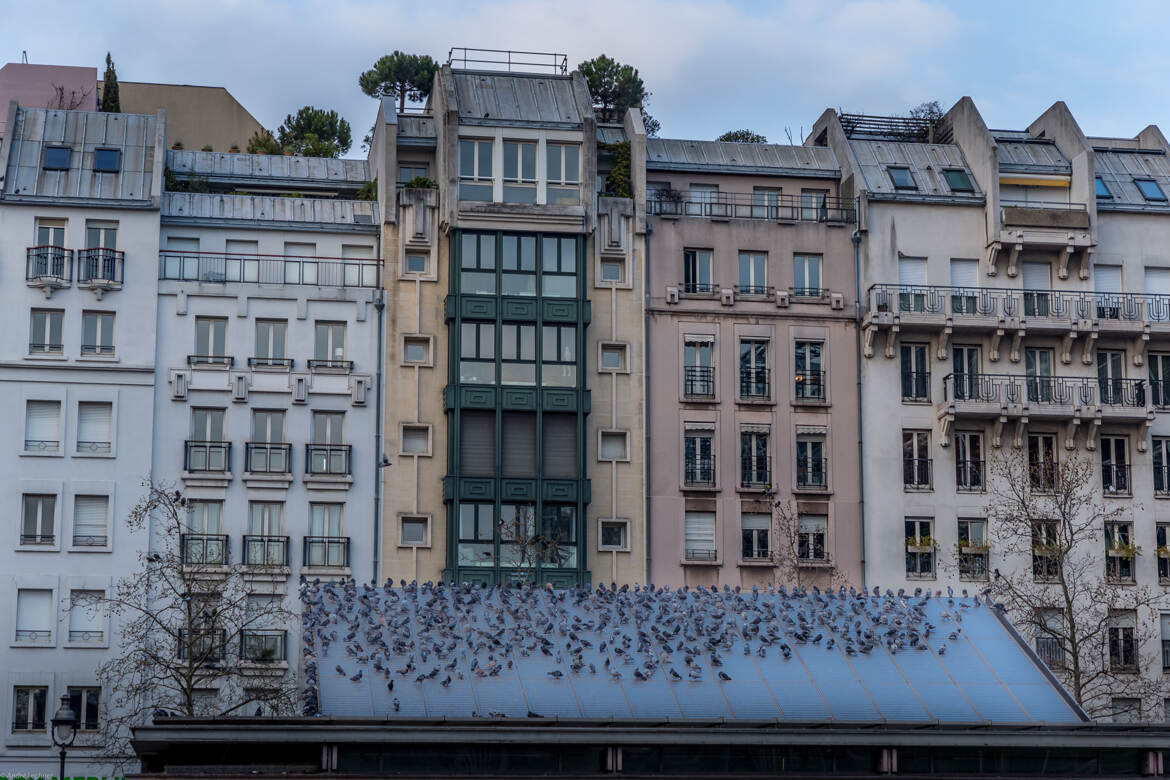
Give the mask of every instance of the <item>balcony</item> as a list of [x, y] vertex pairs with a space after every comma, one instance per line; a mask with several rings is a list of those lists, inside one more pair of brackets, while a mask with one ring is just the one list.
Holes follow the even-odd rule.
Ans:
[[228, 564], [229, 560], [230, 541], [228, 536], [215, 534], [183, 534], [180, 538], [180, 555], [182, 563], [192, 565], [211, 565], [224, 566]]
[[43, 288], [48, 295], [52, 289], [71, 286], [73, 270], [73, 250], [49, 245], [28, 247], [26, 257], [26, 282], [29, 286]]
[[770, 374], [768, 368], [749, 368], [741, 367], [739, 379], [739, 394], [742, 399], [753, 401], [766, 400], [770, 399]]
[[764, 285], [735, 285], [734, 288], [736, 298], [766, 298], [772, 296], [774, 289], [773, 287]]
[[106, 248], [97, 247], [79, 250], [77, 261], [77, 281], [79, 287], [91, 289], [99, 294], [104, 291], [121, 289], [123, 284], [124, 262], [124, 252]]
[[827, 288], [793, 287], [788, 287], [790, 298], [801, 300], [806, 302], [817, 301], [828, 301], [830, 296], [831, 290]]
[[308, 361], [308, 367], [310, 371], [346, 372], [347, 373], [352, 372], [354, 363], [346, 360], [312, 359]]
[[244, 535], [243, 540], [244, 565], [251, 567], [287, 567], [289, 563], [288, 551], [289, 541], [288, 536], [274, 536]]
[[1108, 496], [1127, 496], [1132, 494], [1131, 467], [1127, 464], [1119, 464], [1103, 463], [1101, 467], [1102, 471], [1102, 490]]
[[246, 661], [258, 663], [272, 663], [286, 661], [286, 630], [242, 630], [241, 635], [241, 658]]
[[290, 358], [260, 357], [248, 357], [247, 362], [248, 368], [276, 371], [291, 371], [294, 365], [294, 361]]
[[982, 492], [985, 488], [985, 463], [981, 460], [957, 460], [956, 465], [956, 486], [959, 491], [970, 492]]
[[714, 370], [711, 366], [684, 366], [684, 395], [687, 399], [704, 400], [714, 399], [715, 395]]
[[351, 455], [352, 445], [318, 444], [308, 444], [306, 448], [306, 474], [317, 475], [347, 476], [351, 474]]
[[176, 656], [179, 660], [190, 660], [199, 663], [220, 661], [224, 656], [226, 645], [226, 631], [221, 629], [180, 629], [177, 641]]
[[68, 640], [70, 643], [85, 644], [99, 644], [104, 642], [105, 636], [104, 631], [100, 630], [78, 630], [70, 629], [68, 632]]
[[247, 442], [245, 446], [246, 462], [246, 471], [251, 473], [282, 474], [289, 473], [291, 469], [291, 444], [283, 443]]
[[767, 456], [761, 457], [741, 457], [741, 476], [740, 487], [744, 489], [754, 489], [761, 490], [771, 487], [771, 458]]
[[230, 471], [230, 463], [231, 443], [223, 441], [203, 441], [187, 440], [185, 444], [184, 471], [193, 473], [200, 472], [226, 473]]
[[303, 565], [307, 567], [330, 568], [346, 568], [349, 564], [349, 537], [304, 537], [303, 542]]
[[699, 296], [713, 296], [719, 293], [719, 286], [713, 283], [707, 282], [702, 282], [684, 281], [679, 284], [679, 292], [684, 295]]
[[1154, 491], [1155, 495], [1163, 498], [1170, 497], [1170, 465], [1153, 465]]
[[215, 368], [228, 369], [234, 365], [234, 357], [222, 355], [187, 355], [187, 364], [192, 367]]
[[684, 488], [714, 488], [716, 484], [715, 459], [713, 455], [709, 457], [685, 457], [684, 462], [684, 469], [683, 482]]
[[715, 193], [669, 190], [652, 192], [646, 203], [646, 214], [670, 218], [681, 217], [700, 217], [718, 220], [745, 219], [784, 222], [824, 222], [851, 223], [856, 220], [852, 201], [835, 197], [808, 198], [796, 195], [719, 192]]
[[798, 489], [815, 491], [827, 489], [827, 459], [797, 459], [796, 485]]
[[1145, 379], [1097, 379], [1090, 377], [1050, 376], [1027, 376], [1000, 374], [948, 374], [944, 379], [946, 413], [950, 416], [983, 417], [999, 417], [1002, 413], [1017, 416], [1027, 413], [1033, 419], [1070, 419], [1077, 416], [1091, 416], [1097, 409], [1103, 421], [1141, 423], [1153, 421]]
[[932, 458], [903, 458], [904, 489], [914, 491], [928, 491], [932, 489]]
[[1029, 201], [1009, 199], [1000, 200], [1003, 225], [1038, 228], [1089, 230], [1089, 219], [1086, 203], [1062, 202]]
[[1064, 669], [1064, 651], [1061, 642], [1057, 637], [1047, 636], [1038, 636], [1036, 639], [1036, 653], [1045, 664], [1051, 669]]
[[380, 285], [381, 260], [307, 256], [292, 256], [198, 252], [183, 252], [167, 250], [160, 252], [159, 280], [168, 280], [219, 283], [241, 283], [377, 289]]
[[718, 562], [717, 550], [705, 548], [688, 548], [685, 550], [684, 557], [685, 561], [689, 563], [705, 563], [714, 564]]
[[796, 401], [819, 402], [826, 401], [825, 371], [804, 371], [798, 369], [794, 374], [794, 386]]
[[52, 533], [38, 533], [30, 534], [22, 533], [19, 537], [19, 542], [21, 546], [52, 546], [55, 542], [55, 535]]

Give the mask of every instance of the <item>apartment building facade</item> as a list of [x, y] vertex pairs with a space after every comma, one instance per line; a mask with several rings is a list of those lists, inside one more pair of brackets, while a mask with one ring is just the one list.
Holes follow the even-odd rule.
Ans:
[[647, 142], [648, 267], [647, 394], [656, 400], [647, 417], [650, 434], [650, 578], [655, 583], [752, 586], [772, 582], [861, 583], [857, 474], [856, 335], [852, 240], [853, 204], [840, 198], [838, 164], [829, 148], [652, 139]]
[[46, 723], [65, 694], [81, 717], [74, 766], [79, 774], [102, 774], [86, 757], [96, 738], [103, 705], [95, 669], [117, 643], [118, 619], [82, 605], [109, 592], [119, 577], [138, 565], [138, 551], [147, 547], [146, 533], [130, 531], [122, 521], [142, 493], [141, 481], [152, 473], [155, 363], [154, 318], [163, 154], [163, 116], [19, 108], [15, 102], [6, 106], [7, 130], [0, 148], [0, 256], [5, 257], [3, 290], [6, 327], [0, 337], [0, 395], [4, 405], [5, 447], [0, 459], [0, 489], [9, 517], [0, 556], [0, 775], [52, 770], [52, 745]]

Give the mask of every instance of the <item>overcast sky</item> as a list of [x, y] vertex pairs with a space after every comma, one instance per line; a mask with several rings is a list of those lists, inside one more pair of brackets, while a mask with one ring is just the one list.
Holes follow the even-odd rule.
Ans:
[[1039, 3], [1026, 0], [842, 0], [751, 2], [744, 0], [586, 0], [553, 3], [534, 0], [451, 1], [327, 0], [284, 2], [276, 0], [107, 0], [99, 4], [54, 1], [0, 0], [5, 61], [20, 61], [22, 49], [31, 63], [97, 66], [101, 74], [106, 50], [112, 51], [121, 80], [225, 86], [263, 124], [274, 129], [287, 114], [306, 104], [337, 109], [354, 127], [355, 146], [373, 120], [376, 106], [357, 88], [357, 75], [393, 49], [428, 54], [443, 62], [452, 46], [565, 52], [571, 65], [604, 52], [638, 68], [652, 96], [648, 109], [662, 123], [662, 136], [703, 139], [744, 126], [784, 143], [787, 128], [796, 143], [826, 106], [873, 113], [895, 113], [932, 98], [947, 108], [963, 95], [971, 95], [991, 128], [1022, 128], [1058, 99], [1067, 102], [1087, 135], [1131, 136], [1152, 122], [1170, 134], [1170, 52], [1156, 32], [1167, 7], [1156, 1]]

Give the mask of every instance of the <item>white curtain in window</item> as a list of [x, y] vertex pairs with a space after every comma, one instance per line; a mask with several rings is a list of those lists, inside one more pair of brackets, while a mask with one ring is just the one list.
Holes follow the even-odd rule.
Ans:
[[59, 417], [60, 403], [56, 401], [37, 401], [31, 400], [27, 402], [26, 427], [26, 441], [59, 441]]

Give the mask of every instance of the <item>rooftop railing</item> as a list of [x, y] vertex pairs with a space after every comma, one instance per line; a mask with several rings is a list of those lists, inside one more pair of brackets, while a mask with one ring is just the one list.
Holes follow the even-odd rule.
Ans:
[[658, 190], [650, 193], [646, 203], [647, 213], [663, 216], [687, 216], [723, 219], [750, 219], [780, 221], [825, 222], [855, 222], [855, 214], [852, 201], [835, 197], [821, 196], [812, 198], [796, 195], [719, 192], [698, 192], [671, 190]]
[[291, 256], [163, 250], [160, 254], [159, 279], [166, 280], [230, 283], [282, 284], [342, 287], [376, 288], [380, 286], [381, 260], [309, 256]]
[[567, 74], [567, 55], [562, 53], [485, 49], [465, 47], [452, 47], [449, 51], [447, 63], [453, 67], [464, 69], [481, 69], [525, 72], [533, 68], [560, 74]]
[[868, 306], [871, 313], [893, 313], [901, 315], [933, 315], [954, 317], [958, 322], [964, 317], [1022, 317], [1032, 319], [1093, 319], [1140, 323], [1150, 322], [1170, 324], [1170, 294], [1148, 293], [1113, 293], [1086, 291], [1081, 292], [1030, 288], [1022, 289], [929, 285], [876, 284], [868, 290]]

